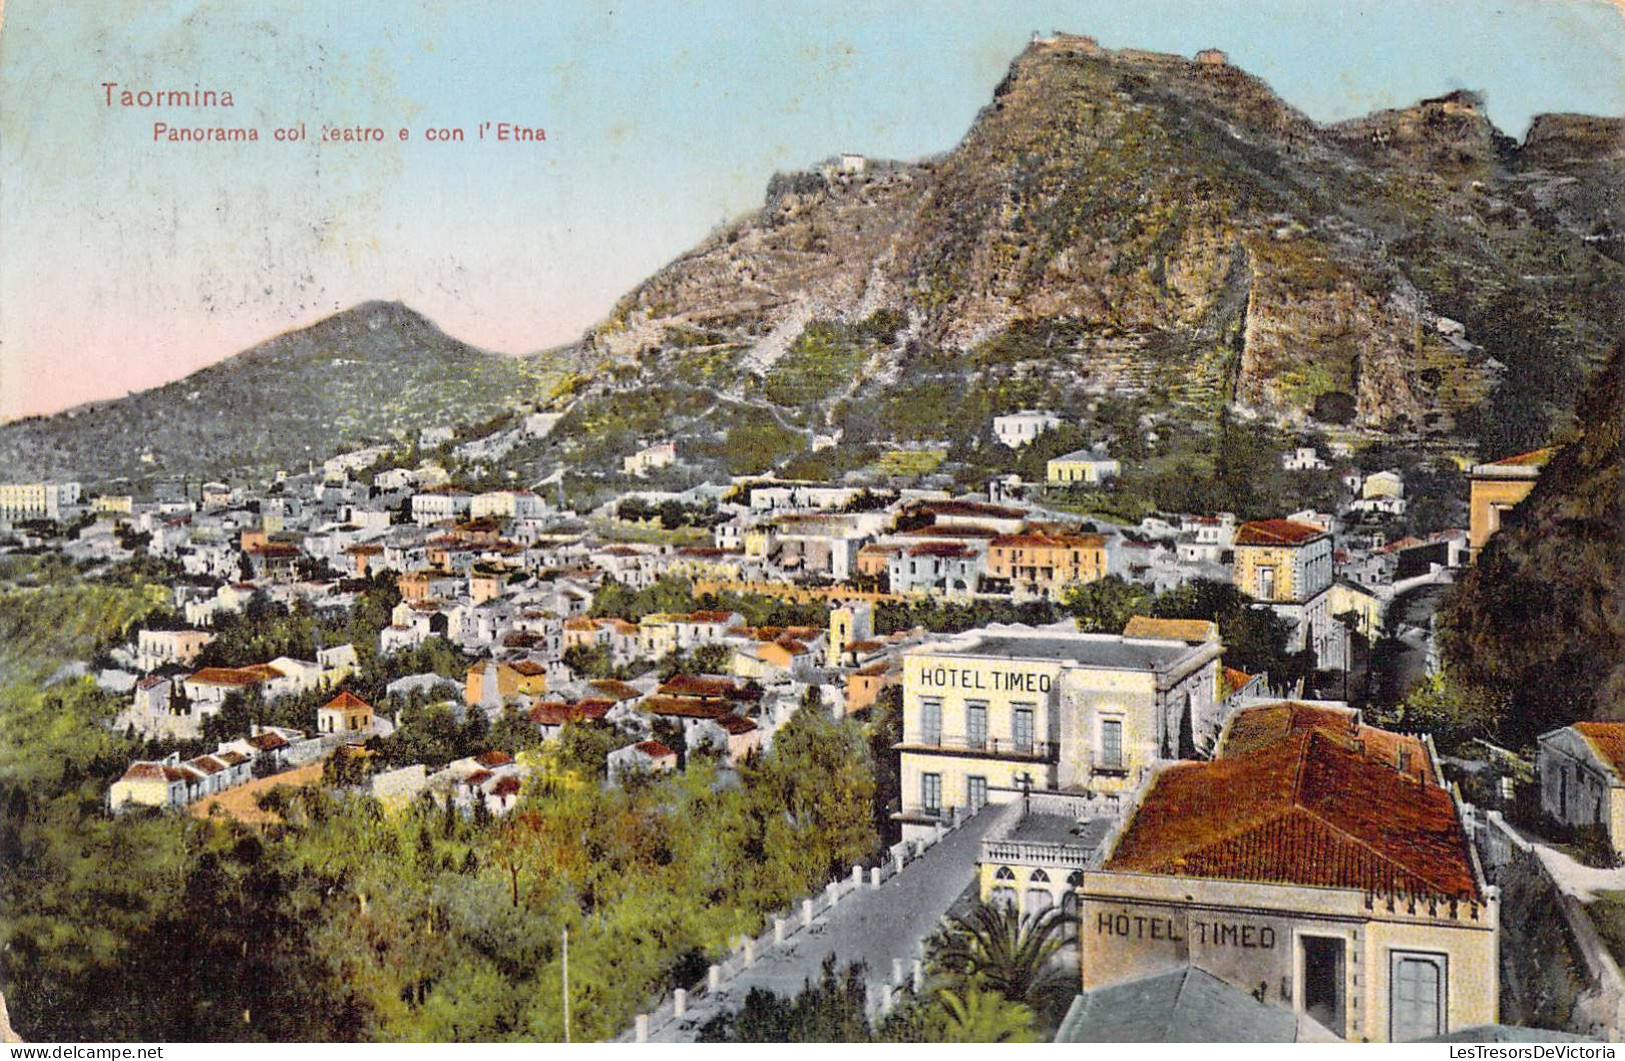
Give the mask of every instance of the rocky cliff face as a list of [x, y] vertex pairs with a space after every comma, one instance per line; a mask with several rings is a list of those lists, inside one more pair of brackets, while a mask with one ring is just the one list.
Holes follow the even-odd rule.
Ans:
[[1447, 604], [1442, 645], [1451, 672], [1475, 699], [1499, 708], [1502, 736], [1516, 744], [1530, 742], [1538, 734], [1583, 718], [1625, 719], [1625, 347], [1623, 343], [1579, 398], [1577, 435], [1548, 462], [1531, 496], [1510, 512]]
[[[765, 378], [811, 323], [861, 321], [884, 309], [908, 321], [895, 346], [869, 364], [867, 382], [883, 387], [945, 372], [1018, 401], [1034, 392], [1002, 384], [1068, 369], [1041, 397], [1063, 404], [1084, 402], [1127, 374], [1149, 402], [1210, 407], [1227, 401], [1287, 422], [1325, 418], [1354, 432], [1464, 435], [1480, 430], [1510, 361], [1559, 359], [1581, 376], [1599, 359], [1604, 338], [1625, 320], [1625, 272], [1612, 255], [1621, 122], [1548, 115], [1521, 146], [1488, 123], [1479, 98], [1465, 92], [1322, 128], [1214, 51], [1195, 58], [1103, 49], [1086, 37], [1061, 36], [1034, 42], [1019, 58], [960, 144], [939, 159], [776, 176], [762, 209], [728, 226], [633, 290], [583, 342], [589, 355], [657, 381], [700, 356], [735, 362], [713, 376], [738, 392]], [[1542, 350], [1507, 341], [1507, 307], [1534, 301], [1541, 307]], [[1563, 420], [1566, 386], [1552, 386], [1550, 417]], [[811, 417], [839, 427], [834, 396]], [[1037, 352], [1011, 340], [1038, 331], [1047, 337]]]

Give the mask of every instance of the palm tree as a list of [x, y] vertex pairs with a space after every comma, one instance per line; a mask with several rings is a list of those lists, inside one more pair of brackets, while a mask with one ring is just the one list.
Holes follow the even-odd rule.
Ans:
[[930, 943], [932, 963], [961, 987], [977, 985], [996, 992], [1009, 1001], [1039, 1008], [1072, 995], [1075, 991], [1074, 976], [1052, 966], [1052, 960], [1066, 944], [1066, 930], [1077, 918], [1055, 907], [1024, 917], [1012, 903], [980, 903], [966, 915], [955, 915]]
[[1032, 1031], [1034, 1013], [1028, 1006], [1008, 1000], [996, 992], [984, 991], [970, 985], [962, 995], [946, 990], [938, 993], [940, 1007], [932, 1041], [955, 1043], [1023, 1043], [1036, 1041]]

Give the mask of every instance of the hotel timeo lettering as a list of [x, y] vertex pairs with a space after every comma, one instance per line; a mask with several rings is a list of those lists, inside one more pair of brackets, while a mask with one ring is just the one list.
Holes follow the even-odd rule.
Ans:
[[1129, 939], [1146, 939], [1179, 943], [1194, 937], [1196, 942], [1205, 945], [1238, 947], [1246, 949], [1275, 949], [1277, 933], [1273, 927], [1241, 924], [1223, 921], [1189, 921], [1187, 929], [1183, 933], [1173, 918], [1101, 912], [1096, 916], [1095, 929], [1097, 935]]
[[1047, 694], [1051, 687], [1051, 675], [1040, 673], [1003, 672], [951, 667], [939, 665], [922, 669], [918, 675], [921, 687], [939, 689], [955, 689], [986, 692], [1012, 692], [1038, 694]]

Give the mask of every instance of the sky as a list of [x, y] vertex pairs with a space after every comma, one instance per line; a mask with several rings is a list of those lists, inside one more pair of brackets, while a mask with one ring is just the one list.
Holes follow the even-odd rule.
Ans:
[[[1105, 45], [1185, 53], [1216, 46], [1315, 120], [1335, 121], [1463, 88], [1482, 91], [1495, 124], [1520, 137], [1533, 114], [1557, 110], [1625, 116], [1625, 10], [1608, 0], [1047, 0], [844, 0], [764, 4], [754, 0], [409, 3], [284, 1], [9, 0], [0, 27], [0, 419], [44, 413], [165, 383], [270, 337], [368, 299], [401, 299], [458, 338], [495, 351], [521, 354], [575, 340], [635, 284], [725, 221], [760, 205], [769, 176], [845, 151], [906, 160], [947, 150], [956, 143], [1034, 30], [1088, 33]], [[104, 81], [129, 89], [229, 89], [236, 106], [215, 109], [108, 107]], [[155, 124], [254, 127], [259, 143], [155, 143]], [[482, 121], [545, 128], [545, 143], [498, 143], [475, 136]], [[382, 127], [384, 143], [319, 142], [321, 125]], [[464, 143], [428, 143], [427, 128], [463, 128]], [[276, 142], [271, 130], [304, 124], [303, 142]]]

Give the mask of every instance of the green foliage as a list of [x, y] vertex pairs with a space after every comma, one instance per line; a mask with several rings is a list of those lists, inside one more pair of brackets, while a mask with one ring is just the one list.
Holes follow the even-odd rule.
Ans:
[[954, 917], [927, 942], [929, 963], [967, 999], [978, 989], [994, 992], [1005, 1000], [1042, 1010], [1065, 1004], [1075, 992], [1074, 972], [1059, 968], [1054, 960], [1066, 944], [1068, 931], [1076, 924], [1076, 918], [1053, 906], [1035, 915], [1023, 915], [1014, 904], [979, 903], [966, 914]]
[[787, 458], [806, 449], [806, 439], [802, 434], [783, 425], [764, 411], [751, 407], [739, 410], [732, 419], [718, 455], [731, 475], [744, 475], [769, 471]]
[[835, 322], [815, 321], [810, 323], [772, 367], [765, 381], [764, 393], [768, 400], [783, 406], [800, 407], [821, 401], [837, 390], [851, 386], [859, 370], [868, 359], [871, 351], [863, 331]]
[[855, 963], [849, 966], [843, 975], [836, 975], [836, 957], [830, 954], [824, 961], [818, 982], [807, 981], [798, 996], [789, 1000], [760, 988], [752, 988], [738, 1011], [719, 1013], [700, 1027], [698, 1042], [765, 1043], [824, 1043], [872, 1041], [872, 1030], [867, 1014], [867, 987], [865, 966]]
[[635, 591], [607, 577], [596, 593], [591, 613], [595, 617], [617, 617], [636, 622], [648, 615], [660, 613], [686, 613], [695, 610], [695, 601], [691, 584], [687, 579], [665, 576], [646, 588]]
[[1061, 610], [1075, 619], [1080, 630], [1085, 632], [1120, 634], [1131, 617], [1137, 614], [1144, 614], [1155, 594], [1144, 587], [1128, 584], [1120, 576], [1112, 575], [1104, 578], [1071, 586], [1062, 595]]
[[1497, 741], [1513, 747], [1529, 746], [1539, 733], [1586, 718], [1613, 718], [1625, 693], [1625, 482], [1625, 347], [1621, 347], [1594, 380], [1578, 404], [1582, 432], [1550, 459], [1530, 496], [1512, 510], [1442, 606], [1438, 616], [1440, 648], [1451, 677], [1470, 702], [1492, 712]]

